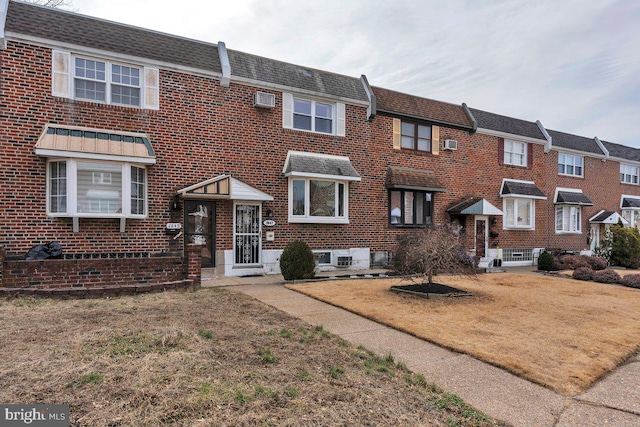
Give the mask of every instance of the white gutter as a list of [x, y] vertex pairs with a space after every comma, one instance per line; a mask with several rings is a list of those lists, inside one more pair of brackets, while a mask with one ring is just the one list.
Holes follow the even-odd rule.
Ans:
[[541, 132], [544, 136], [547, 141], [547, 143], [544, 148], [544, 152], [546, 153], [550, 152], [553, 146], [553, 143], [552, 138], [539, 120], [537, 120], [536, 123]]
[[7, 46], [7, 42], [5, 34], [6, 19], [7, 17], [9, 0], [0, 0], [0, 50], [5, 50]]
[[230, 83], [231, 73], [231, 69], [227, 51], [225, 43], [220, 40], [217, 45], [222, 72], [222, 77], [220, 81], [221, 86], [225, 87], [229, 87]]
[[604, 146], [597, 136], [593, 138], [595, 139], [594, 140], [602, 151], [606, 157], [602, 160], [605, 161], [609, 158], [609, 152]]

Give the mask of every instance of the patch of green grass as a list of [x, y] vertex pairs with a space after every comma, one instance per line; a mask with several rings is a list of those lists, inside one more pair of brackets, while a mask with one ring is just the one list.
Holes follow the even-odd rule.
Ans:
[[306, 370], [301, 370], [303, 371], [298, 372], [297, 376], [298, 380], [302, 381], [303, 382], [308, 382], [313, 380], [313, 376]]
[[291, 338], [292, 334], [291, 331], [290, 331], [286, 329], [282, 329], [280, 332], [280, 336], [283, 338], [287, 338], [285, 339]]
[[199, 330], [198, 333], [199, 336], [206, 339], [210, 339], [213, 337], [213, 333], [211, 331], [207, 330]]
[[330, 376], [335, 379], [339, 378], [340, 376], [344, 374], [344, 370], [342, 367], [338, 366], [334, 366], [330, 368]]
[[245, 404], [249, 403], [255, 399], [250, 395], [244, 391], [240, 389], [236, 389], [234, 399], [237, 402], [241, 404]]
[[408, 384], [415, 385], [421, 387], [426, 388], [427, 384], [426, 380], [422, 374], [416, 374], [408, 373], [404, 375], [404, 379]]
[[331, 334], [329, 332], [325, 331], [322, 325], [318, 325], [311, 330], [305, 329], [301, 329], [302, 336], [300, 339], [300, 343], [309, 343], [318, 336], [327, 339], [331, 338]]
[[90, 373], [82, 376], [77, 380], [67, 383], [67, 387], [79, 386], [79, 387], [84, 385], [91, 384], [98, 384], [102, 383], [104, 379], [104, 375], [97, 373]]
[[276, 331], [270, 330], [269, 330], [266, 332], [268, 336], [274, 336], [276, 335]]
[[254, 393], [256, 397], [261, 397], [259, 396], [266, 397], [272, 399], [276, 397], [277, 393], [271, 390], [260, 385], [255, 387]]
[[258, 354], [262, 357], [262, 361], [266, 363], [274, 363], [276, 360], [275, 356], [272, 353], [270, 349], [265, 349], [263, 348], [259, 350]]
[[212, 390], [212, 385], [210, 382], [206, 381], [202, 383], [198, 389], [198, 393], [199, 392], [206, 395], [207, 394], [209, 394]]
[[291, 398], [295, 398], [299, 396], [300, 395], [300, 391], [293, 387], [289, 386], [288, 386], [284, 388], [283, 392], [287, 397]]
[[18, 307], [35, 307], [42, 306], [47, 304], [47, 298], [40, 298], [28, 296], [19, 296], [21, 297], [16, 297], [14, 301], [14, 305]]
[[183, 337], [182, 331], [172, 334], [168, 334], [157, 336], [148, 335], [140, 332], [136, 332], [130, 335], [121, 335], [113, 334], [109, 339], [107, 343], [107, 353], [112, 357], [116, 357], [126, 355], [136, 355], [152, 353], [157, 353], [164, 354], [171, 350], [178, 348]]

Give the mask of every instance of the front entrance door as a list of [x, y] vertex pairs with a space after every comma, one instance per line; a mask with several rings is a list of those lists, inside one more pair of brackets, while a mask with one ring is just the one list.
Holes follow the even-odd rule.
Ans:
[[488, 229], [487, 224], [488, 218], [484, 216], [475, 216], [475, 251], [476, 255], [482, 258], [486, 258], [487, 249], [487, 245]]
[[257, 204], [235, 204], [234, 232], [234, 243], [235, 265], [256, 265], [261, 263], [261, 205]]
[[593, 251], [600, 246], [600, 224], [593, 224], [591, 225], [590, 234], [590, 241], [591, 239], [590, 247], [591, 251]]
[[192, 243], [203, 245], [202, 250], [202, 267], [208, 268], [215, 267], [215, 202], [209, 201], [202, 201], [186, 200], [184, 204], [185, 206], [184, 230], [185, 236], [185, 244]]

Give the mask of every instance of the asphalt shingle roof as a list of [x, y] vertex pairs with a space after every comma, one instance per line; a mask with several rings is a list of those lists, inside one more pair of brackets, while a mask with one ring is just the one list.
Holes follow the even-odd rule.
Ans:
[[635, 161], [640, 161], [640, 150], [635, 148], [630, 147], [605, 141], [601, 141], [604, 147], [609, 151], [609, 156], [619, 158]]
[[402, 115], [421, 118], [437, 122], [459, 126], [471, 129], [472, 124], [461, 105], [457, 105], [415, 96], [377, 87], [371, 88], [376, 96], [377, 110]]
[[547, 197], [534, 183], [529, 183], [514, 181], [505, 180], [502, 190], [501, 195], [521, 196], [538, 197]]
[[604, 154], [594, 139], [570, 134], [553, 130], [546, 130], [552, 138], [552, 145], [555, 147], [563, 148], [601, 155]]
[[232, 50], [228, 50], [229, 61], [231, 66], [231, 72], [233, 76], [284, 86], [292, 87], [314, 92], [345, 98], [368, 102], [368, 98], [360, 79], [318, 70]]
[[478, 124], [478, 128], [482, 128], [511, 134], [521, 136], [538, 139], [544, 141], [546, 140], [543, 134], [535, 122], [531, 122], [523, 120], [500, 115], [472, 108], [469, 108], [471, 112]]
[[622, 201], [622, 208], [640, 208], [640, 198], [630, 197], [624, 197]]
[[403, 188], [420, 189], [430, 191], [436, 191], [441, 192], [445, 191], [445, 187], [435, 175], [433, 171], [399, 167], [389, 167], [385, 183], [387, 188]]
[[221, 68], [217, 49], [217, 45], [188, 39], [112, 22], [52, 8], [10, 1], [8, 8], [5, 31], [74, 45], [155, 60], [220, 73]]
[[574, 205], [593, 206], [593, 204], [587, 196], [582, 193], [574, 192], [562, 191], [558, 191], [556, 203], [559, 204], [569, 204]]
[[313, 174], [344, 177], [347, 178], [359, 178], [359, 175], [351, 163], [348, 158], [332, 157], [327, 156], [307, 155], [303, 153], [290, 153], [284, 171], [285, 174], [297, 173], [308, 174]]

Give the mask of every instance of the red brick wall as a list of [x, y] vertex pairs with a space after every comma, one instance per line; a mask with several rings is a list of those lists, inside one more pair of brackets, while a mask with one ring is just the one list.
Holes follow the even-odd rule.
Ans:
[[[283, 248], [291, 239], [304, 239], [315, 249], [334, 249], [348, 247], [369, 247], [374, 251], [392, 251], [398, 234], [408, 231], [388, 227], [388, 197], [384, 182], [388, 166], [399, 166], [433, 170], [448, 191], [434, 196], [435, 223], [449, 222], [446, 208], [469, 197], [483, 197], [501, 209], [500, 186], [503, 178], [534, 181], [550, 198], [545, 201], [536, 201], [535, 231], [503, 231], [501, 218], [494, 228], [500, 247], [585, 247], [588, 218], [600, 209], [619, 210], [619, 194], [638, 194], [638, 187], [619, 184], [617, 162], [586, 159], [584, 180], [557, 176], [557, 152], [544, 153], [542, 145], [534, 145], [534, 163], [532, 169], [498, 165], [498, 138], [441, 126], [440, 139], [458, 139], [458, 151], [442, 151], [436, 156], [392, 149], [392, 118], [380, 115], [369, 123], [365, 107], [346, 105], [346, 137], [341, 137], [282, 129], [282, 94], [276, 91], [276, 107], [272, 110], [253, 108], [255, 88], [232, 83], [227, 89], [214, 79], [161, 70], [160, 111], [151, 111], [102, 105], [51, 97], [51, 50], [46, 48], [12, 42], [0, 55], [0, 129], [5, 129], [1, 138], [0, 181], [3, 197], [0, 242], [10, 254], [23, 254], [33, 245], [54, 240], [62, 245], [65, 253], [142, 251], [155, 252], [183, 250], [183, 240], [164, 233], [166, 222], [182, 222], [182, 212], [171, 212], [169, 205], [175, 191], [221, 174], [229, 174], [273, 196], [275, 200], [264, 204], [263, 208], [273, 210], [275, 242], [263, 241], [263, 250]], [[146, 220], [127, 220], [126, 233], [119, 233], [119, 220], [80, 219], [80, 232], [73, 233], [71, 219], [47, 218], [45, 203], [45, 159], [34, 155], [34, 146], [46, 123], [52, 123], [147, 133], [157, 156], [157, 164], [148, 168], [149, 215]], [[348, 156], [363, 180], [349, 184], [349, 212], [351, 225], [288, 224], [288, 182], [281, 172], [289, 150]], [[581, 188], [596, 206], [583, 210], [583, 234], [576, 236], [555, 235], [553, 197], [556, 185]], [[233, 248], [232, 201], [218, 201], [216, 212], [216, 250], [228, 250]]]

